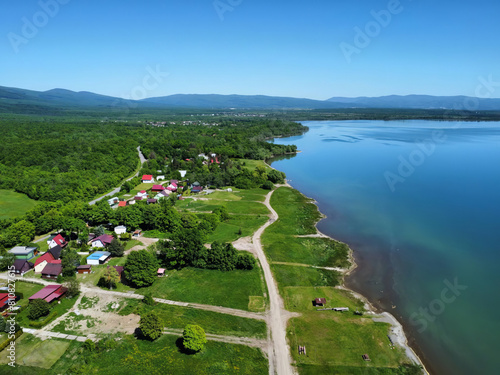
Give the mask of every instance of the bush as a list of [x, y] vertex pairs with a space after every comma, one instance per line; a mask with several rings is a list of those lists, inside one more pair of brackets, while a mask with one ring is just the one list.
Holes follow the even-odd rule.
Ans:
[[132, 234], [130, 233], [124, 233], [120, 234], [120, 240], [124, 241], [128, 241], [132, 239]]
[[236, 262], [236, 268], [242, 270], [251, 270], [255, 267], [256, 263], [256, 261], [253, 255], [249, 253], [238, 254], [237, 264]]
[[153, 312], [147, 313], [141, 316], [140, 321], [139, 327], [144, 337], [150, 340], [154, 340], [161, 336], [164, 327], [163, 326], [160, 316], [154, 311]]
[[193, 352], [197, 352], [203, 349], [204, 345], [207, 341], [205, 332], [201, 326], [189, 324], [185, 328], [183, 334], [183, 345], [186, 350]]
[[14, 338], [7, 338], [4, 342], [0, 344], [0, 351], [1, 351], [10, 344], [11, 341], [15, 341], [21, 334], [22, 336], [23, 330], [21, 329], [19, 329], [15, 334]]
[[272, 182], [268, 180], [269, 181], [265, 181], [263, 185], [261, 187], [266, 190], [271, 190], [275, 187], [274, 186]]
[[89, 339], [87, 339], [84, 343], [83, 345], [84, 349], [89, 351], [91, 352], [95, 351], [96, 347], [95, 342]]
[[30, 321], [29, 324], [32, 327], [36, 328], [40, 328], [44, 326], [50, 322], [53, 319], [58, 316], [58, 312], [54, 311], [48, 315], [43, 321], [37, 322]]
[[147, 305], [153, 306], [156, 303], [151, 295], [152, 294], [146, 294], [143, 299], [143, 300], [141, 301]]
[[36, 299], [30, 302], [27, 315], [30, 320], [35, 320], [43, 316], [44, 316], [48, 315], [50, 311], [50, 307], [48, 302], [42, 299]]

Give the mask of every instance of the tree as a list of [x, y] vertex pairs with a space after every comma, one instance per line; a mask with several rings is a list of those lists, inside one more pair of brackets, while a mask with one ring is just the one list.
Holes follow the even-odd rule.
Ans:
[[268, 180], [264, 182], [261, 187], [262, 187], [262, 189], [268, 190], [272, 190], [274, 187], [273, 183], [270, 181]]
[[236, 266], [237, 269], [246, 270], [251, 270], [255, 267], [256, 263], [254, 256], [249, 253], [241, 253], [243, 254], [239, 254], [237, 259]]
[[67, 281], [64, 285], [67, 289], [66, 295], [68, 298], [72, 298], [80, 293], [80, 284], [76, 278], [71, 278], [71, 279]]
[[36, 299], [31, 301], [28, 307], [28, 311], [27, 315], [30, 320], [35, 320], [39, 318], [40, 317], [47, 315], [50, 311], [49, 303], [46, 301], [42, 299]]
[[203, 234], [196, 228], [189, 229], [181, 228], [171, 236], [171, 241], [163, 241], [160, 245], [160, 250], [162, 254], [164, 264], [170, 268], [181, 269], [181, 268], [193, 265], [198, 257], [200, 252], [203, 251], [204, 247]]
[[80, 264], [80, 259], [76, 251], [65, 247], [61, 254], [62, 275], [66, 277], [70, 276], [74, 276], [76, 269]]
[[150, 340], [154, 340], [161, 336], [164, 327], [160, 317], [154, 310], [152, 312], [142, 315], [140, 319], [139, 328], [142, 332], [143, 336]]
[[98, 237], [105, 234], [105, 228], [101, 225], [97, 226], [99, 227], [95, 227], [93, 231], [96, 237]]
[[201, 326], [189, 324], [185, 328], [183, 334], [183, 345], [186, 350], [193, 352], [197, 352], [203, 349], [204, 345], [207, 341], [205, 332]]
[[157, 279], [158, 261], [154, 255], [146, 250], [143, 249], [138, 251], [132, 251], [127, 258], [124, 268], [124, 272], [126, 279], [136, 286], [139, 287], [145, 287], [151, 285]]
[[19, 244], [26, 244], [31, 241], [35, 234], [35, 226], [30, 221], [22, 220], [12, 225], [11, 225], [7, 231], [7, 238], [10, 238], [10, 242], [8, 246]]
[[16, 256], [10, 253], [6, 252], [0, 256], [2, 256], [2, 258], [0, 260], [0, 271], [4, 271], [8, 269], [8, 267], [12, 266], [16, 258], [14, 257]]
[[110, 252], [112, 256], [118, 257], [122, 257], [124, 253], [124, 247], [121, 242], [117, 239], [113, 239], [108, 247], [108, 251]]
[[229, 243], [224, 244], [216, 241], [211, 244], [210, 249], [204, 249], [200, 252], [200, 256], [198, 260], [195, 265], [201, 268], [215, 269], [225, 271], [229, 271], [234, 270], [236, 265], [237, 259], [237, 252], [235, 248]]
[[113, 289], [120, 280], [120, 276], [117, 270], [112, 266], [108, 266], [103, 275], [100, 279], [98, 284], [100, 285], [98, 286], [103, 286], [109, 288], [109, 289]]

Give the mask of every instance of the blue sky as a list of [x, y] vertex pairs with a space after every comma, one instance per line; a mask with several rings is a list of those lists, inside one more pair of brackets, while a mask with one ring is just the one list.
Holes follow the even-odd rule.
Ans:
[[[57, 87], [130, 98], [161, 96], [179, 93], [256, 94], [324, 99], [334, 96], [377, 96], [394, 94], [467, 95], [473, 96], [480, 78], [491, 76], [500, 83], [500, 51], [498, 39], [500, 35], [500, 2], [496, 0], [455, 1], [421, 0], [355, 0], [278, 1], [266, 0], [104, 0], [3, 0], [0, 5], [0, 85], [38, 90], [48, 90]], [[499, 84], [491, 96], [500, 97]], [[377, 21], [374, 12], [383, 15]], [[151, 77], [151, 70], [161, 72]], [[367, 36], [359, 36], [359, 30]]]

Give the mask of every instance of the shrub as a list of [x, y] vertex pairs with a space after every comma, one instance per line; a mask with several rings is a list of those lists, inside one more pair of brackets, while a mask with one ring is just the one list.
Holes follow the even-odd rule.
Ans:
[[204, 345], [207, 341], [205, 332], [201, 326], [189, 324], [185, 328], [183, 334], [183, 345], [186, 350], [193, 352], [197, 352], [203, 349]]
[[140, 321], [139, 328], [142, 332], [143, 336], [150, 340], [154, 340], [161, 336], [163, 329], [164, 328], [159, 315], [154, 311], [153, 312], [147, 313], [141, 316]]
[[50, 311], [50, 307], [48, 302], [42, 299], [36, 299], [30, 302], [28, 311], [27, 315], [30, 320], [35, 320], [43, 316], [44, 316], [48, 315]]
[[253, 255], [249, 253], [242, 253], [244, 254], [239, 254], [238, 257], [236, 264], [236, 268], [238, 269], [245, 270], [251, 270], [255, 267], [256, 261]]

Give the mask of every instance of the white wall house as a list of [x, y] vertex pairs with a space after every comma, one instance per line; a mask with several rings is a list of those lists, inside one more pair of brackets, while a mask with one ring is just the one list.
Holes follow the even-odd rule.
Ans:
[[114, 232], [117, 234], [122, 234], [126, 233], [126, 226], [120, 225], [122, 226], [118, 226], [114, 228]]
[[179, 170], [179, 172], [181, 176], [181, 178], [184, 178], [186, 175], [187, 171], [185, 170]]

